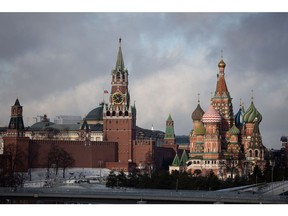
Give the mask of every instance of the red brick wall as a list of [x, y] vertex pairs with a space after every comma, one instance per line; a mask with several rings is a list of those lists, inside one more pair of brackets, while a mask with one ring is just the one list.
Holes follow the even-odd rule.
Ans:
[[105, 162], [113, 162], [117, 161], [117, 154], [118, 150], [117, 147], [117, 143], [113, 142], [100, 142], [94, 141], [90, 142], [89, 146], [87, 142], [85, 147], [85, 141], [64, 141], [42, 140], [30, 140], [30, 154], [37, 155], [35, 159], [32, 162], [31, 166], [34, 168], [43, 168], [47, 167], [47, 156], [52, 144], [57, 144], [60, 148], [64, 148], [67, 152], [71, 154], [75, 161], [74, 167], [92, 168], [95, 167], [105, 167]]
[[138, 166], [139, 164], [140, 163], [152, 163], [154, 150], [155, 142], [154, 142], [151, 140], [137, 140], [133, 141], [133, 162], [135, 162]]
[[[21, 163], [16, 162], [15, 171], [22, 172], [27, 172], [28, 170], [28, 154], [29, 142], [29, 138], [27, 137], [13, 137], [5, 136], [3, 137], [4, 147], [4, 154], [11, 154], [11, 148], [8, 146], [13, 146], [12, 148], [16, 151], [13, 153], [16, 157], [20, 157]], [[16, 158], [15, 161], [19, 159], [20, 158]]]

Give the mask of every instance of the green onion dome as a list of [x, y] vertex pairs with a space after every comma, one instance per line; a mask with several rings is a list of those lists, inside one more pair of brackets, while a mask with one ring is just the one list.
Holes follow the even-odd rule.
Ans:
[[230, 127], [230, 130], [228, 132], [232, 135], [239, 135], [240, 133], [240, 131], [234, 124], [231, 129]]
[[244, 122], [247, 123], [251, 123], [258, 122], [258, 125], [262, 120], [262, 116], [255, 107], [253, 101], [251, 101], [251, 105], [250, 106], [245, 113], [243, 117]]
[[202, 119], [204, 112], [199, 103], [198, 104], [196, 108], [193, 112], [191, 116], [193, 121], [197, 121], [196, 120], [200, 121]]
[[194, 130], [196, 136], [197, 135], [205, 135], [206, 133], [206, 129], [203, 124], [202, 122], [201, 122], [198, 127]]

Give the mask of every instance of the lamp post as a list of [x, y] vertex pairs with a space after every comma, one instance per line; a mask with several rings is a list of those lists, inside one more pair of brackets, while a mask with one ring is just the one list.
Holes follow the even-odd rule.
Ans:
[[284, 175], [283, 177], [283, 181], [282, 179], [283, 185], [283, 194], [285, 190], [284, 189]]
[[273, 177], [274, 171], [275, 161], [273, 160], [271, 161], [272, 171], [271, 179], [272, 185], [272, 196], [273, 194], [273, 188], [274, 190], [273, 183]]
[[102, 160], [99, 161], [100, 169], [100, 179], [102, 176], [101, 177], [102, 166]]

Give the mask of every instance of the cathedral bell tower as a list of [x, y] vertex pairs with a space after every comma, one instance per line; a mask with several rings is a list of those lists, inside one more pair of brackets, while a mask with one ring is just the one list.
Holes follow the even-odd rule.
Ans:
[[115, 69], [112, 70], [111, 90], [108, 108], [104, 107], [103, 112], [103, 126], [104, 140], [109, 141], [118, 142], [118, 168], [123, 169], [127, 169], [128, 163], [132, 162], [133, 157], [132, 146], [133, 140], [135, 140], [136, 115], [136, 111], [135, 107], [130, 106], [130, 96], [128, 88], [128, 71], [129, 70], [125, 69], [121, 46], [121, 37], [119, 40], [119, 46], [116, 64]]

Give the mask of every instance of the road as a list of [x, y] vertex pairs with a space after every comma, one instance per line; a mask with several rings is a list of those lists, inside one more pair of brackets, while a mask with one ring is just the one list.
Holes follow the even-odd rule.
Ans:
[[288, 182], [274, 182], [273, 186], [268, 184], [267, 186], [259, 185], [255, 185], [218, 191], [177, 190], [141, 189], [117, 188], [112, 189], [104, 187], [99, 187], [95, 185], [81, 184], [76, 186], [68, 185], [64, 185], [53, 188], [19, 188], [16, 190], [13, 188], [0, 188], [0, 195], [1, 203], [105, 203], [109, 204], [120, 203], [139, 203], [139, 201], [143, 203], [173, 203], [177, 204], [182, 203], [225, 203], [246, 204], [250, 203], [255, 204], [259, 203], [268, 204], [288, 204], [288, 196], [277, 195], [288, 189]]

